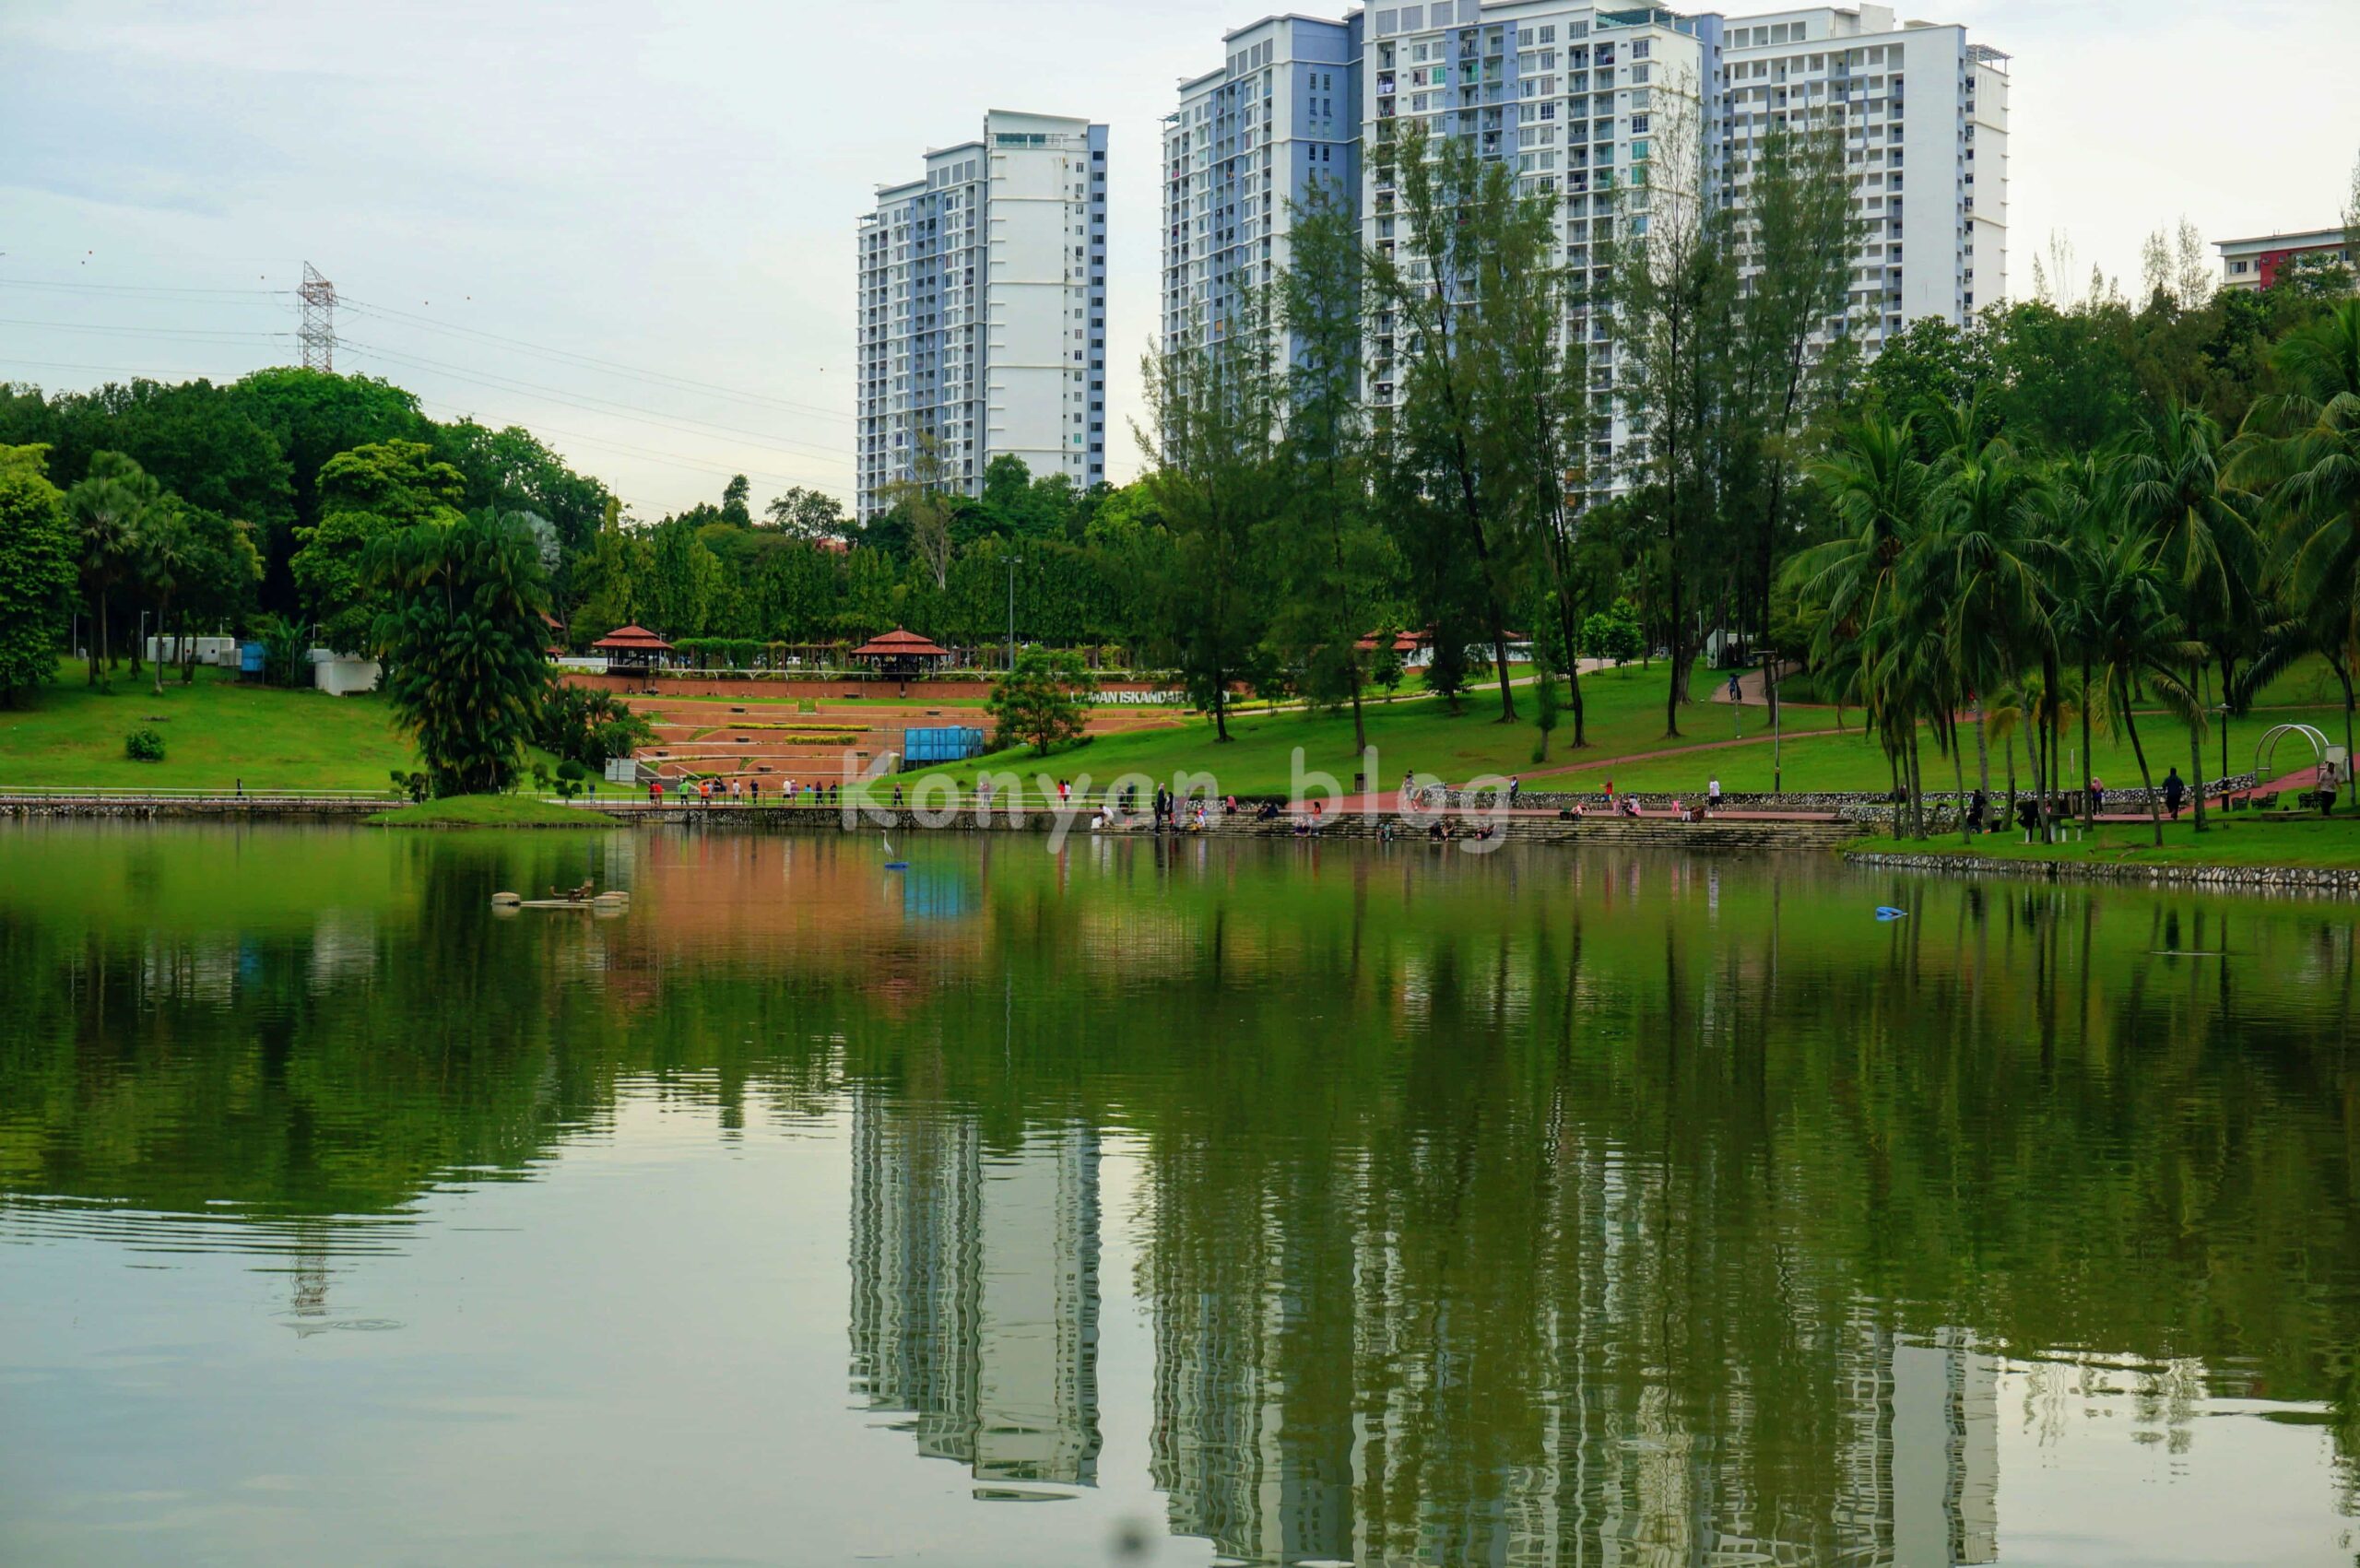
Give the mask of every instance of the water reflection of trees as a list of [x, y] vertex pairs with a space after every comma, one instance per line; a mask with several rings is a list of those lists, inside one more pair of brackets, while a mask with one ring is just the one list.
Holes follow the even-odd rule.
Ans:
[[[227, 1196], [260, 1212], [395, 1214], [450, 1172], [525, 1173], [637, 1083], [712, 1102], [718, 1126], [742, 1125], [748, 1101], [851, 1117], [854, 1386], [983, 1480], [1088, 1484], [1095, 1475], [1100, 1140], [1136, 1146], [1146, 1175], [1139, 1281], [1156, 1344], [1150, 1463], [1174, 1527], [1245, 1557], [1458, 1562], [1882, 1561], [1988, 1561], [1997, 1510], [1993, 1356], [2072, 1347], [2121, 1357], [2165, 1441], [2188, 1443], [2192, 1386], [2330, 1405], [2342, 1454], [2354, 1453], [2353, 931], [2334, 912], [2007, 886], [1907, 890], [1911, 921], [1870, 925], [1860, 890], [1808, 867], [1759, 872], [1583, 860], [1574, 888], [1524, 868], [1331, 855], [1282, 880], [1237, 857], [1123, 844], [1081, 875], [1033, 855], [938, 867], [917, 908], [844, 904], [850, 941], [810, 925], [786, 951], [742, 928], [781, 867], [751, 849], [696, 862], [696, 918], [645, 893], [631, 922], [490, 927], [481, 900], [510, 867], [422, 851], [407, 902], [281, 939], [59, 937], [37, 914], [0, 914], [0, 971], [27, 1002], [0, 1063], [0, 1180], [10, 1189], [189, 1210]], [[878, 879], [858, 859], [794, 867], [815, 903], [865, 899]]]

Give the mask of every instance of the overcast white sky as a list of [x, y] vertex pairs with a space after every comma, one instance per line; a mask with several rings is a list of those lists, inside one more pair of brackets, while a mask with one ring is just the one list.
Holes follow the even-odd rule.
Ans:
[[[853, 235], [874, 185], [914, 176], [923, 148], [972, 136], [990, 106], [1086, 115], [1110, 122], [1110, 466], [1119, 480], [1139, 466], [1127, 431], [1158, 281], [1158, 130], [1178, 78], [1219, 64], [1221, 32], [1266, 13], [1249, 0], [855, 0], [759, 6], [277, 3], [147, 6], [0, 0], [0, 377], [75, 387], [136, 374], [226, 377], [294, 359], [294, 307], [289, 291], [308, 258], [354, 303], [340, 314], [338, 368], [383, 373], [422, 395], [431, 412], [528, 425], [648, 517], [716, 493], [729, 472], [749, 472], [759, 500], [793, 482], [851, 493]], [[2212, 239], [2334, 223], [2360, 144], [2360, 1], [1943, 0], [1903, 14], [1961, 21], [2012, 57], [2011, 293], [2028, 291], [2032, 254], [2061, 229], [2083, 257], [2135, 286], [2141, 237], [2186, 215]], [[657, 380], [549, 355], [549, 348], [659, 375]]]

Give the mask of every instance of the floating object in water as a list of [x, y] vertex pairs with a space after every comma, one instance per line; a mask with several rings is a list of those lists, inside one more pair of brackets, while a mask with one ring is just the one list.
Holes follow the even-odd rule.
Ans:
[[496, 908], [515, 908], [522, 905], [521, 896], [512, 891], [499, 891], [491, 895], [491, 904]]
[[888, 870], [907, 870], [907, 862], [892, 858], [895, 853], [891, 843], [890, 834], [880, 832], [885, 851], [889, 857], [884, 868]]
[[2224, 957], [2228, 954], [2224, 950], [2159, 949], [2151, 949], [2151, 956], [2165, 956], [2201, 958]]
[[1892, 906], [1878, 906], [1875, 911], [1875, 917], [1880, 921], [1890, 921], [1906, 917], [1908, 911]]

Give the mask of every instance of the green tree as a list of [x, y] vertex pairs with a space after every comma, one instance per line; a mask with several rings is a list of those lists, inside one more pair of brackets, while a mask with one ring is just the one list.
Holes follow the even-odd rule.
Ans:
[[[1726, 419], [1724, 495], [1737, 515], [1754, 514], [1749, 563], [1736, 594], [1765, 643], [1770, 638], [1777, 563], [1793, 547], [1796, 479], [1810, 449], [1808, 424], [1846, 385], [1855, 356], [1850, 336], [1827, 337], [1827, 324], [1848, 315], [1852, 265], [1864, 225], [1852, 215], [1853, 184], [1840, 130], [1821, 122], [1772, 128], [1732, 174], [1749, 184], [1746, 215], [1732, 237], [1740, 274], [1732, 330], [1736, 362]], [[1765, 693], [1773, 711], [1780, 698], [1776, 657], [1765, 664]]]
[[1194, 322], [1178, 349], [1143, 363], [1151, 423], [1139, 436], [1151, 465], [1144, 483], [1174, 541], [1159, 597], [1159, 622], [1195, 702], [1213, 714], [1218, 742], [1226, 742], [1229, 688], [1255, 667], [1268, 625], [1267, 562], [1255, 546], [1257, 534], [1284, 505], [1275, 451], [1278, 419], [1268, 297], [1250, 288], [1223, 331], [1207, 343], [1202, 322]]
[[[1456, 616], [1469, 611], [1490, 647], [1499, 683], [1503, 724], [1516, 720], [1506, 654], [1508, 606], [1520, 596], [1532, 536], [1528, 527], [1535, 462], [1509, 458], [1530, 426], [1512, 402], [1522, 392], [1515, 345], [1518, 297], [1538, 290], [1553, 303], [1563, 298], [1553, 267], [1554, 229], [1543, 204], [1517, 196], [1514, 173], [1504, 161], [1481, 158], [1471, 137], [1432, 138], [1415, 125], [1375, 155], [1398, 185], [1402, 238], [1398, 253], [1371, 257], [1371, 279], [1382, 316], [1376, 354], [1381, 374], [1394, 373], [1404, 397], [1386, 433], [1397, 525], [1422, 536], [1404, 549], [1425, 571], [1411, 573], [1440, 642], [1457, 633]], [[1465, 558], [1459, 570], [1438, 569], [1454, 555]]]
[[177, 510], [184, 533], [179, 586], [173, 599], [179, 609], [183, 684], [193, 683], [195, 666], [194, 645], [190, 640], [193, 622], [227, 631], [242, 622], [254, 609], [255, 590], [263, 580], [264, 567], [252, 525], [201, 507], [184, 505]]
[[1292, 262], [1279, 282], [1277, 324], [1291, 345], [1285, 377], [1286, 420], [1278, 451], [1285, 504], [1262, 528], [1262, 542], [1277, 579], [1270, 635], [1280, 654], [1301, 672], [1305, 692], [1320, 701], [1348, 703], [1353, 718], [1356, 752], [1368, 746], [1362, 697], [1367, 673], [1356, 647], [1379, 606], [1390, 599], [1394, 572], [1393, 553], [1370, 508], [1365, 433], [1359, 396], [1363, 265], [1357, 226], [1336, 187], [1322, 180], [1293, 213]]
[[1004, 749], [1019, 744], [1032, 745], [1039, 755], [1046, 756], [1054, 746], [1080, 737], [1086, 725], [1087, 706], [1096, 690], [1096, 680], [1078, 654], [1068, 650], [1027, 649], [1020, 654], [1012, 673], [996, 685], [987, 706], [997, 721], [997, 746]]
[[414, 737], [436, 796], [500, 793], [515, 780], [550, 678], [545, 656], [547, 591], [535, 547], [527, 533], [490, 507], [449, 524], [423, 520], [380, 536], [369, 548], [367, 564], [373, 590], [384, 607], [373, 627], [374, 648], [385, 666], [384, 689], [396, 722]]
[[535, 737], [536, 744], [557, 757], [595, 772], [602, 770], [608, 760], [629, 755], [634, 749], [654, 739], [651, 724], [613, 693], [559, 683], [549, 688], [541, 702]]
[[677, 518], [657, 525], [651, 539], [646, 577], [636, 591], [641, 608], [659, 631], [669, 638], [697, 637], [711, 631], [724, 575], [719, 562], [691, 521]]
[[80, 589], [94, 628], [88, 646], [88, 685], [102, 684], [101, 662], [112, 663], [107, 604], [112, 591], [129, 575], [136, 558], [141, 532], [152, 513], [164, 503], [162, 488], [126, 455], [102, 451], [93, 455], [88, 475], [66, 492], [66, 507], [77, 534]]
[[2267, 496], [2269, 513], [2277, 525], [2273, 559], [2295, 629], [2280, 634], [2328, 654], [2344, 687], [2348, 753], [2352, 747], [2352, 667], [2360, 658], [2360, 301], [2345, 300], [2326, 315], [2290, 333], [2278, 348], [2274, 362], [2287, 390], [2258, 405], [2239, 440], [2231, 473]]
[[774, 498], [764, 510], [768, 527], [807, 541], [843, 537], [849, 525], [842, 504], [834, 495], [796, 485]]
[[456, 467], [435, 459], [429, 444], [407, 440], [364, 444], [329, 458], [317, 474], [318, 524], [295, 530], [301, 546], [289, 563], [302, 603], [326, 645], [343, 654], [358, 654], [369, 644], [374, 614], [365, 558], [377, 540], [422, 523], [447, 527], [457, 521], [466, 479]]
[[466, 419], [453, 423], [433, 425], [431, 443], [437, 458], [457, 469], [466, 479], [460, 505], [470, 510], [492, 505], [504, 512], [527, 511], [549, 521], [567, 563], [590, 548], [614, 500], [600, 480], [575, 473], [564, 460], [527, 430], [515, 425], [495, 430]]
[[46, 477], [45, 446], [0, 446], [0, 705], [14, 706], [56, 675], [58, 633], [70, 614], [77, 581], [75, 538], [67, 519], [64, 495]]
[[1590, 614], [1583, 623], [1580, 635], [1582, 652], [1588, 657], [1611, 661], [1617, 667], [1640, 655], [1645, 640], [1636, 609], [1627, 596], [1617, 596], [1608, 609]]
[[[2160, 562], [2177, 582], [2177, 608], [2189, 642], [2210, 651], [2221, 665], [2224, 702], [2235, 688], [2235, 663], [2240, 654], [2258, 651], [2265, 615], [2260, 596], [2260, 541], [2224, 474], [2224, 456], [2219, 426], [2193, 407], [2174, 404], [2143, 420], [2121, 458], [2127, 521], [2155, 541]], [[2201, 705], [2194, 713], [2189, 732], [2196, 831], [2206, 831], [2202, 757], [2203, 725]], [[2188, 671], [2191, 691], [2202, 690], [2201, 661]], [[2225, 713], [2223, 720], [2224, 773], [2227, 772]]]
[[175, 498], [168, 498], [151, 511], [140, 532], [133, 568], [139, 586], [153, 599], [159, 655], [154, 662], [154, 692], [162, 696], [166, 661], [160, 654], [176, 594], [184, 586], [194, 550], [194, 540], [183, 505]]
[[747, 475], [739, 474], [733, 476], [724, 489], [721, 508], [725, 520], [738, 527], [751, 527], [752, 520], [749, 507], [750, 487]]
[[1729, 212], [1709, 198], [1704, 164], [1698, 84], [1692, 79], [1658, 87], [1651, 101], [1653, 158], [1634, 163], [1611, 265], [1611, 302], [1618, 321], [1618, 394], [1633, 434], [1622, 457], [1635, 503], [1649, 522], [1658, 545], [1666, 598], [1662, 619], [1670, 661], [1666, 737], [1675, 737], [1701, 632], [1692, 584], [1701, 563], [1734, 553], [1718, 548], [1727, 439], [1735, 427], [1729, 417], [1731, 333], [1740, 277]]
[[2085, 705], [2097, 707], [2109, 729], [2130, 741], [2149, 802], [2155, 845], [2163, 844], [2161, 808], [2136, 722], [2136, 709], [2142, 690], [2184, 719], [2196, 702], [2182, 676], [2201, 650], [2191, 648], [2170, 605], [2169, 584], [2156, 567], [2154, 540], [2135, 530], [2092, 531], [2082, 540], [2072, 588], [2082, 639], [2091, 651], [2095, 682]]
[[266, 559], [265, 603], [274, 609], [292, 609], [301, 599], [287, 565], [301, 541], [294, 530], [317, 526], [323, 516], [320, 477], [327, 463], [340, 454], [372, 443], [427, 440], [431, 429], [415, 395], [379, 378], [281, 366], [254, 372], [229, 388], [231, 406], [272, 437], [287, 465], [292, 515], [272, 515], [192, 491], [192, 498], [230, 515], [250, 517], [265, 531], [257, 542]]

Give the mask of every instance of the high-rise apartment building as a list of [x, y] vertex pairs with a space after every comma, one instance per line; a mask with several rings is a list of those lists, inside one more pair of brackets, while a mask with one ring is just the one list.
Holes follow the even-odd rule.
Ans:
[[1180, 106], [1164, 123], [1164, 276], [1161, 301], [1162, 337], [1167, 353], [1189, 339], [1221, 341], [1235, 326], [1241, 285], [1268, 286], [1288, 266], [1292, 215], [1323, 189], [1349, 208], [1358, 209], [1362, 17], [1357, 13], [1339, 23], [1288, 15], [1267, 18], [1225, 35], [1226, 58], [1221, 67], [1180, 84]]
[[876, 208], [858, 222], [856, 506], [863, 520], [890, 505], [890, 486], [914, 480], [975, 495], [992, 458], [1020, 456], [1036, 477], [1063, 472], [1084, 488], [1103, 478], [1107, 126], [1080, 119], [991, 111], [979, 139], [927, 152], [922, 179], [878, 189]]
[[[1889, 335], [1927, 315], [1959, 323], [2005, 292], [2008, 57], [1968, 39], [1963, 27], [1901, 20], [1885, 6], [1816, 6], [1740, 17], [1554, 0], [1434, 0], [1373, 6], [1337, 23], [1274, 17], [1230, 33], [1224, 69], [1181, 84], [1182, 106], [1167, 124], [1163, 342], [1175, 347], [1193, 311], [1220, 323], [1225, 278], [1284, 266], [1283, 203], [1302, 161], [1279, 153], [1309, 138], [1286, 91], [1301, 95], [1299, 70], [1278, 67], [1339, 37], [1357, 62], [1360, 148], [1322, 153], [1358, 169], [1354, 193], [1365, 243], [1388, 253], [1409, 238], [1382, 148], [1417, 123], [1431, 135], [1469, 137], [1482, 155], [1511, 163], [1522, 192], [1552, 202], [1568, 269], [1594, 285], [1605, 282], [1608, 243], [1644, 235], [1680, 202], [1742, 208], [1762, 142], [1781, 126], [1829, 127], [1841, 135], [1859, 230], [1847, 308], [1826, 330], [1858, 336], [1871, 354]], [[1574, 304], [1565, 327], [1584, 341], [1597, 413], [1588, 453], [1593, 472], [1609, 472], [1628, 446], [1631, 412], [1617, 396], [1613, 320]], [[1373, 308], [1365, 323], [1368, 406], [1380, 410], [1398, 401], [1392, 323]]]

